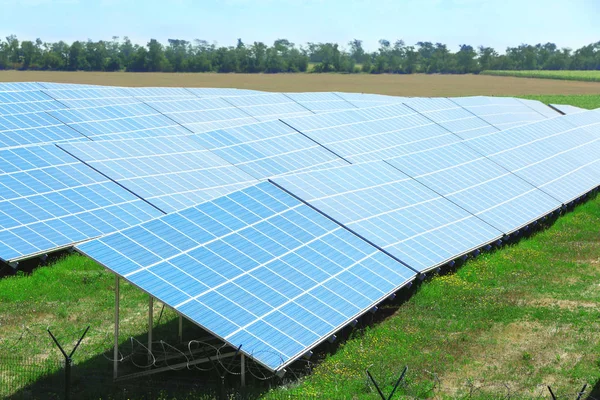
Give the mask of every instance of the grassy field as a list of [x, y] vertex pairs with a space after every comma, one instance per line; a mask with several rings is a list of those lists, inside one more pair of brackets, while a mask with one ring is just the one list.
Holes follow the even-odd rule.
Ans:
[[562, 80], [581, 81], [596, 82], [600, 82], [600, 71], [544, 71], [533, 70], [529, 71], [484, 71], [480, 73], [483, 75], [513, 77], [536, 78]]
[[347, 75], [341, 74], [217, 74], [209, 73], [187, 74], [161, 73], [121, 73], [77, 72], [10, 71], [0, 71], [0, 82], [23, 81], [41, 81], [126, 86], [231, 87], [279, 92], [318, 91], [334, 91], [376, 93], [403, 96], [448, 96], [493, 95], [501, 96], [555, 94], [571, 95], [576, 94], [600, 94], [600, 82], [589, 82], [525, 79], [477, 75], [380, 75], [358, 74]]

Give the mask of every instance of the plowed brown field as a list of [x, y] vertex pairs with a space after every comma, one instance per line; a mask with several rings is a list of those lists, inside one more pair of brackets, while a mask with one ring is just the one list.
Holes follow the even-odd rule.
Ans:
[[190, 74], [168, 73], [141, 73], [67, 72], [24, 71], [0, 71], [0, 82], [29, 81], [76, 83], [121, 86], [214, 87], [229, 87], [286, 92], [311, 91], [335, 91], [376, 93], [401, 96], [453, 96], [486, 95], [564, 94], [600, 94], [600, 82], [586, 82], [487, 76], [481, 75], [361, 75], [325, 74], [226, 74], [206, 73]]

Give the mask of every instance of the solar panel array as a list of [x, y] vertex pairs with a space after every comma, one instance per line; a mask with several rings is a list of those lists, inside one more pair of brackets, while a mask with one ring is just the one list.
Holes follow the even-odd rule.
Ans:
[[31, 83], [0, 85], [0, 259], [10, 262], [73, 246], [174, 309], [209, 332], [276, 372], [422, 274], [499, 240], [599, 186], [600, 178], [600, 111], [588, 111], [564, 116], [534, 100], [480, 97], [443, 99], [411, 98], [349, 93], [266, 93], [240, 89], [182, 88], [120, 88], [86, 85]]

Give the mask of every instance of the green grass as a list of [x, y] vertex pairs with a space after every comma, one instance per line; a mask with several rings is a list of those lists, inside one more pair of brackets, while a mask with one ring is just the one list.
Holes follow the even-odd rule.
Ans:
[[600, 82], [600, 71], [542, 71], [538, 70], [518, 71], [507, 71], [487, 70], [480, 73], [484, 75], [501, 76], [506, 76], [530, 78], [556, 79], [563, 80], [588, 81]]
[[282, 393], [301, 395], [319, 394], [324, 398], [378, 399], [378, 395], [366, 379], [365, 370], [368, 366], [389, 392], [397, 376], [405, 365], [409, 366], [406, 386], [402, 390], [404, 395], [426, 398], [431, 396], [491, 399], [505, 397], [509, 389], [514, 398], [532, 398], [546, 390], [544, 385], [550, 384], [557, 393], [575, 393], [584, 383], [595, 384], [600, 377], [600, 309], [600, 199], [596, 198], [558, 220], [551, 228], [510, 247], [483, 256], [466, 264], [455, 273], [436, 277], [423, 284], [405, 304], [392, 306], [396, 309], [392, 317], [357, 334], [341, 346], [338, 351], [316, 367], [311, 375], [296, 384], [274, 390], [271, 398], [280, 398]]
[[600, 94], [596, 95], [536, 95], [518, 96], [523, 98], [541, 101], [546, 104], [568, 104], [582, 108], [587, 109], [593, 109], [600, 108]]

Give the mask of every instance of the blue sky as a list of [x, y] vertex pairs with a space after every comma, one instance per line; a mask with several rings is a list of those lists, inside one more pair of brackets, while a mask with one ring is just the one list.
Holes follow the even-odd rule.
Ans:
[[164, 42], [171, 38], [191, 40], [202, 39], [222, 45], [234, 45], [239, 37], [246, 43], [261, 41], [271, 44], [276, 38], [286, 38], [297, 44], [330, 41], [345, 44], [353, 38], [363, 39], [365, 49], [375, 50], [379, 39], [385, 38], [393, 42], [399, 38], [409, 44], [426, 41], [446, 43], [454, 52], [461, 43], [491, 46], [502, 52], [508, 46], [515, 46], [524, 43], [554, 42], [560, 47], [576, 48], [600, 40], [600, 0], [326, 0], [60, 0], [0, 0], [0, 36], [15, 34], [21, 39], [34, 39], [39, 37], [46, 41], [99, 39], [108, 40], [113, 36], [127, 36], [136, 43], [145, 43], [152, 37]]

